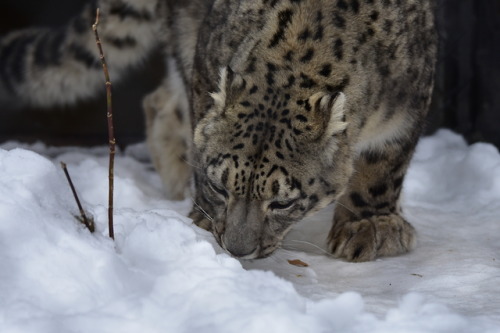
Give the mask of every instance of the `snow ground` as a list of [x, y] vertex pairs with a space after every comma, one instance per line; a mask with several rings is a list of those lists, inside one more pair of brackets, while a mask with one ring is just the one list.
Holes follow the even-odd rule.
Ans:
[[[116, 243], [107, 238], [107, 148], [52, 148], [39, 144], [24, 146], [14, 142], [3, 144], [0, 150], [0, 332], [366, 332], [500, 332], [500, 155], [494, 146], [486, 144], [467, 145], [461, 137], [443, 129], [435, 135], [421, 140], [404, 185], [403, 208], [408, 219], [419, 231], [419, 245], [415, 251], [405, 256], [380, 259], [370, 263], [354, 264], [333, 259], [324, 253], [324, 239], [331, 221], [331, 208], [327, 208], [295, 228], [286, 240], [284, 248], [268, 259], [240, 263], [222, 252], [208, 233], [193, 226], [186, 216], [190, 208], [190, 201], [170, 202], [163, 199], [160, 179], [142, 159], [143, 144], [133, 147], [116, 158], [115, 225]], [[98, 232], [91, 234], [76, 221], [77, 209], [58, 161], [66, 162], [85, 207], [95, 218]], [[309, 264], [306, 268], [291, 266], [286, 259], [299, 259]]]

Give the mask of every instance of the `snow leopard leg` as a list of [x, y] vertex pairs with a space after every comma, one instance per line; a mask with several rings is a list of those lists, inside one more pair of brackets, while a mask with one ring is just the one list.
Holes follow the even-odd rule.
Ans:
[[334, 223], [329, 235], [329, 244], [331, 251], [335, 256], [352, 261], [368, 261], [380, 256], [390, 256], [405, 253], [413, 249], [416, 244], [416, 230], [401, 215], [399, 201], [403, 180], [417, 141], [417, 135], [403, 142], [397, 140], [385, 143], [384, 148], [379, 150], [368, 150], [361, 154], [353, 166], [356, 171], [350, 181], [348, 188], [337, 204], [334, 215]]
[[184, 84], [173, 60], [170, 60], [168, 66], [168, 76], [158, 88], [144, 99], [143, 106], [146, 118], [146, 130], [147, 142], [154, 166], [160, 175], [165, 186], [168, 199], [180, 200], [184, 198], [189, 185], [191, 174], [191, 168], [188, 162], [189, 154], [188, 154], [191, 144], [191, 124], [189, 116], [189, 107]]

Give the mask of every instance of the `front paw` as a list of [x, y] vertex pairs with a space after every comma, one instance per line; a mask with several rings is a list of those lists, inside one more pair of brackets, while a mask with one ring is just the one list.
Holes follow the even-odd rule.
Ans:
[[380, 216], [373, 216], [365, 219], [339, 224], [334, 224], [330, 232], [328, 241], [330, 249], [333, 255], [340, 258], [344, 258], [349, 261], [358, 262], [369, 261], [381, 256], [391, 256], [408, 252], [414, 248], [416, 244], [416, 232], [414, 228], [400, 216], [395, 214]]

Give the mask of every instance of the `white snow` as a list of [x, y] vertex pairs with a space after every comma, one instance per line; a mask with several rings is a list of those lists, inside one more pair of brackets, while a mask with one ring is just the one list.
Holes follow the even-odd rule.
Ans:
[[[2, 144], [0, 151], [0, 332], [288, 332], [500, 332], [500, 155], [494, 146], [480, 143], [468, 146], [461, 137], [449, 131], [441, 130], [435, 135], [421, 140], [405, 181], [403, 205], [406, 217], [419, 231], [419, 244], [416, 250], [407, 255], [359, 264], [353, 264], [332, 258], [324, 253], [326, 235], [331, 221], [331, 208], [326, 209], [296, 227], [286, 240], [284, 248], [268, 259], [238, 262], [221, 251], [210, 234], [193, 226], [187, 216], [191, 201], [170, 202], [163, 199], [160, 179], [142, 158], [143, 144], [133, 147], [117, 157], [115, 177], [115, 243], [107, 237], [107, 149], [53, 148], [38, 144], [28, 146], [13, 142]], [[91, 235], [74, 217], [78, 211], [58, 161], [66, 162], [85, 208], [95, 219], [98, 231]], [[291, 266], [286, 259], [299, 259], [309, 264], [306, 268]]]

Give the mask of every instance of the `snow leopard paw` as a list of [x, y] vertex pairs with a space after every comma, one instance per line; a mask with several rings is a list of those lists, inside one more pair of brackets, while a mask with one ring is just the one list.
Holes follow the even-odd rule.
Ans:
[[380, 216], [374, 216], [356, 221], [352, 221], [333, 226], [330, 232], [328, 241], [331, 252], [334, 256], [354, 262], [360, 262], [369, 261], [381, 256], [391, 256], [408, 252], [414, 248], [416, 244], [416, 232], [412, 225], [405, 221], [401, 216], [394, 214]]

